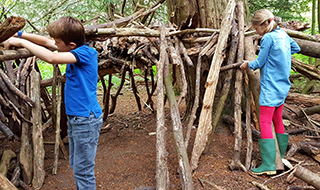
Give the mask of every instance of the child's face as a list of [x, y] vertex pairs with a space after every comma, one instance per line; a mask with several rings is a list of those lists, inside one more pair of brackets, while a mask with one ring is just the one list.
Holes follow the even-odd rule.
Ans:
[[65, 42], [60, 39], [56, 38], [54, 38], [55, 44], [58, 48], [58, 51], [61, 52], [68, 52], [73, 49], [71, 45], [70, 44], [66, 45]]
[[264, 24], [260, 25], [253, 25], [253, 26], [258, 34], [262, 36], [266, 33], [265, 32], [266, 28]]

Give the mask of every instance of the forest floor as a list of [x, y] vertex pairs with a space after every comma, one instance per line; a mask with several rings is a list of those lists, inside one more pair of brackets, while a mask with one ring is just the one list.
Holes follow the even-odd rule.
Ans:
[[[133, 93], [127, 87], [118, 98], [115, 113], [109, 116], [102, 128], [109, 126], [109, 132], [103, 131], [100, 136], [96, 159], [96, 176], [97, 190], [140, 190], [144, 189], [148, 190], [155, 189], [156, 181], [155, 177], [156, 173], [156, 112], [152, 113], [149, 109], [144, 108], [140, 112], [137, 107]], [[200, 157], [198, 169], [193, 174], [193, 182], [195, 190], [208, 189], [216, 189], [207, 182], [200, 183], [200, 179], [211, 182], [224, 189], [229, 190], [236, 190], [259, 189], [250, 182], [255, 181], [262, 184], [266, 181], [265, 185], [271, 189], [285, 190], [290, 186], [296, 186], [307, 185], [306, 183], [297, 178], [293, 183], [289, 184], [286, 180], [288, 174], [272, 179], [268, 176], [264, 175], [260, 176], [253, 176], [240, 170], [231, 171], [228, 166], [231, 162], [234, 156], [234, 139], [233, 134], [227, 126], [220, 125], [217, 129], [212, 143], [208, 152]], [[54, 145], [45, 145], [45, 161], [46, 175], [44, 184], [41, 189], [46, 190], [76, 190], [71, 169], [68, 160], [64, 160], [60, 151], [57, 174], [53, 176], [52, 171]], [[167, 142], [169, 177], [170, 175], [170, 189], [175, 190], [182, 189], [178, 169], [178, 161], [175, 141], [173, 137], [172, 124], [168, 102], [165, 104], [165, 125], [167, 128], [166, 138]], [[304, 167], [316, 173], [320, 172], [319, 164], [307, 156], [301, 153], [296, 153], [294, 158], [300, 161], [304, 160]], [[3, 139], [0, 148], [6, 149], [15, 147], [14, 151], [19, 149], [19, 142], [14, 142]], [[44, 141], [53, 141], [54, 137], [54, 130], [50, 127], [44, 134]], [[290, 135], [289, 141], [292, 143], [306, 140], [304, 135]], [[242, 164], [244, 163], [246, 152], [246, 134], [244, 134], [241, 155]], [[188, 148], [188, 154], [191, 155], [193, 142], [196, 133], [196, 129], [192, 129], [191, 138]], [[253, 159], [259, 158], [259, 151], [257, 142], [254, 140]], [[183, 115], [186, 107], [181, 103], [179, 112]], [[140, 93], [141, 99], [146, 100], [146, 94]], [[187, 123], [182, 123], [185, 132]], [[156, 95], [153, 98], [156, 107]]]

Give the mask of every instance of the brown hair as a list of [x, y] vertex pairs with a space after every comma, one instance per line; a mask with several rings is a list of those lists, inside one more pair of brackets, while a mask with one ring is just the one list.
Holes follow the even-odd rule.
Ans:
[[68, 16], [64, 17], [62, 17], [59, 19], [53, 22], [48, 25], [47, 30], [49, 34], [52, 38], [54, 38], [61, 39], [67, 46], [70, 42], [74, 42], [77, 46], [78, 47], [85, 44], [85, 31], [83, 26], [79, 20], [75, 18]]
[[251, 21], [252, 25], [260, 26], [261, 25], [265, 23], [265, 22], [269, 22], [269, 23], [266, 29], [265, 33], [271, 32], [277, 28], [277, 25], [275, 21], [274, 20], [274, 16], [272, 12], [266, 9], [262, 9], [255, 12], [253, 17]]

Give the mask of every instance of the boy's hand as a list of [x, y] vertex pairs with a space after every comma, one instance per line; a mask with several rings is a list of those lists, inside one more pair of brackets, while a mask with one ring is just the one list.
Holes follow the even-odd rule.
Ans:
[[22, 43], [23, 39], [12, 37], [10, 38], [5, 41], [4, 42], [4, 47], [5, 49], [9, 49], [11, 46], [18, 47], [22, 47]]
[[242, 70], [246, 70], [250, 67], [248, 67], [249, 61], [244, 61], [240, 66], [240, 67]]

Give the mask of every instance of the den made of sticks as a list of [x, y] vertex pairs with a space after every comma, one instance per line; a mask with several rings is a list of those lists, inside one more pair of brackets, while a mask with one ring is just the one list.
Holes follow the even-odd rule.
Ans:
[[[205, 14], [204, 10], [190, 12], [180, 20], [177, 15], [171, 14], [169, 23], [155, 21], [150, 23], [155, 11], [165, 2], [162, 0], [147, 9], [141, 9], [126, 17], [119, 16], [112, 21], [101, 24], [84, 24], [87, 42], [98, 51], [98, 73], [103, 90], [101, 106], [103, 110], [104, 125], [102, 129], [103, 134], [108, 132], [109, 117], [114, 113], [125, 82], [129, 76], [131, 92], [134, 96], [135, 104], [139, 112], [145, 108], [156, 115], [155, 129], [156, 133], [155, 179], [155, 184], [148, 189], [171, 189], [168, 168], [168, 158], [165, 122], [171, 122], [178, 163], [176, 169], [180, 179], [180, 189], [188, 190], [197, 189], [228, 189], [215, 183], [218, 182], [194, 177], [201, 162], [201, 156], [211, 151], [209, 147], [215, 142], [215, 130], [222, 124], [229, 129], [234, 140], [233, 157], [226, 166], [227, 170], [243, 172], [258, 180], [251, 181], [252, 189], [271, 189], [266, 184], [273, 179], [286, 176], [287, 189], [320, 189], [320, 172], [308, 169], [304, 160], [294, 157], [299, 152], [311, 158], [313, 163], [319, 168], [320, 157], [319, 128], [320, 100], [319, 93], [303, 94], [290, 90], [284, 105], [283, 117], [287, 133], [291, 135], [302, 135], [309, 140], [289, 144], [285, 159], [281, 159], [278, 149], [276, 160], [277, 174], [261, 182], [258, 176], [254, 176], [248, 171], [262, 161], [252, 157], [253, 147], [260, 137], [259, 124], [259, 112], [260, 72], [251, 70], [243, 71], [238, 67], [246, 60], [254, 60], [259, 51], [261, 37], [256, 33], [247, 20], [247, 16], [243, 2], [230, 0], [223, 5], [223, 10], [216, 20], [206, 23], [202, 19]], [[59, 158], [68, 159], [67, 119], [64, 107], [64, 86], [66, 79], [57, 65], [53, 65], [53, 78], [43, 79], [38, 65], [39, 59], [26, 49], [20, 48], [7, 50], [3, 48], [3, 42], [30, 23], [26, 18], [11, 16], [0, 24], [0, 118], [1, 142], [14, 141], [22, 143], [19, 150], [1, 149], [0, 176], [0, 189], [6, 190], [25, 189], [42, 189], [47, 173], [58, 174]], [[299, 21], [281, 22], [281, 18], [276, 18], [278, 26], [297, 42], [301, 49], [300, 54], [320, 59], [320, 37], [302, 33], [310, 26]], [[316, 66], [305, 63], [292, 56], [292, 70], [296, 72], [289, 77], [291, 81], [301, 77], [314, 81], [320, 80], [320, 69]], [[54, 147], [52, 167], [46, 170], [44, 166], [45, 155], [43, 133], [50, 128], [54, 129]], [[135, 78], [138, 74], [143, 80], [144, 89], [148, 99], [141, 98]], [[111, 79], [115, 75], [120, 75], [121, 83], [115, 87]], [[165, 104], [170, 107], [170, 120], [165, 119]], [[186, 110], [182, 113], [179, 109], [180, 104], [186, 104]], [[173, 8], [177, 2], [168, 1], [167, 6]], [[298, 180], [306, 185], [291, 185]], [[199, 1], [199, 7], [204, 6], [205, 2]], [[135, 73], [135, 69], [141, 69], [139, 74]], [[51, 93], [46, 87], [51, 87]], [[195, 130], [195, 136], [190, 134]], [[113, 94], [112, 88], [116, 88]]]

